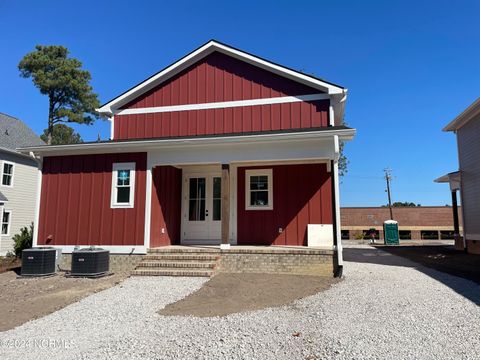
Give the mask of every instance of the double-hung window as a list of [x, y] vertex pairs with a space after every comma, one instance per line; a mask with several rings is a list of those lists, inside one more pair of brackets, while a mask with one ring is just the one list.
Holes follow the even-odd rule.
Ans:
[[1, 230], [1, 235], [10, 235], [11, 214], [11, 211], [7, 210], [4, 210], [2, 215]]
[[246, 189], [245, 194], [246, 210], [273, 210], [273, 186], [272, 169], [256, 169], [254, 170], [246, 170]]
[[2, 177], [1, 182], [2, 186], [6, 186], [10, 187], [13, 186], [13, 178], [14, 164], [10, 162], [4, 161], [2, 165]]
[[112, 181], [111, 204], [111, 208], [134, 208], [135, 176], [135, 163], [114, 163], [112, 170]]

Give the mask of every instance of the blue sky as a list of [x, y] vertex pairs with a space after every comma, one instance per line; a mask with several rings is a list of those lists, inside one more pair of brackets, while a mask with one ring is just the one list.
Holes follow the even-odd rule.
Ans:
[[[480, 1], [220, 1], [83, 1], [79, 3], [62, 1], [25, 1], [1, 0], [0, 5], [0, 111], [21, 118], [39, 134], [46, 126], [47, 98], [41, 95], [28, 79], [19, 78], [17, 65], [24, 54], [33, 50], [36, 44], [60, 44], [69, 48], [72, 56], [77, 57], [92, 74], [92, 84], [102, 102], [109, 100], [212, 38], [293, 68], [311, 73], [347, 87], [349, 91], [346, 114], [347, 123], [358, 130], [358, 136], [345, 147], [350, 162], [348, 175], [343, 178], [341, 188], [341, 202], [343, 206], [365, 206], [386, 204], [383, 168], [389, 167], [393, 169], [392, 201], [411, 201], [425, 205], [443, 205], [450, 202], [448, 187], [431, 182], [438, 176], [458, 168], [454, 134], [441, 132], [442, 127], [480, 95], [480, 32], [478, 24]], [[77, 127], [84, 139], [109, 138], [109, 125], [106, 121], [94, 125]]]

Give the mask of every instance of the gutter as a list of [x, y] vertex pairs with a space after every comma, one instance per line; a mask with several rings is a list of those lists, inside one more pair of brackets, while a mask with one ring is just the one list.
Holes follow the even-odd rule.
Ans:
[[[21, 152], [17, 150], [19, 149], [14, 150], [3, 147], [0, 147], [0, 151], [3, 152], [4, 152], [17, 156], [27, 159], [27, 158], [31, 160], [32, 159], [37, 160], [38, 163], [38, 159], [34, 158], [30, 152]], [[41, 145], [44, 146], [46, 145]]]

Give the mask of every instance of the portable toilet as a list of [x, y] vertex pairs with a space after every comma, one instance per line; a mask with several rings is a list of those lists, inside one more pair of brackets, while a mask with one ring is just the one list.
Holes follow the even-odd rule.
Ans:
[[384, 230], [384, 241], [385, 245], [399, 245], [399, 237], [398, 222], [394, 220], [388, 220], [383, 223]]

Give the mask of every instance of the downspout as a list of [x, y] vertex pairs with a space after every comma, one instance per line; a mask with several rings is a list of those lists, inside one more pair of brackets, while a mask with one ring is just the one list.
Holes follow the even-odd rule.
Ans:
[[343, 249], [341, 239], [341, 227], [340, 212], [339, 189], [339, 179], [338, 164], [340, 156], [340, 148], [338, 135], [334, 135], [333, 139], [334, 141], [334, 149], [333, 170], [332, 177], [333, 175], [334, 207], [335, 215], [334, 217], [335, 221], [334, 248], [336, 251], [337, 259], [337, 265], [334, 270], [334, 277], [342, 277], [343, 273]]

